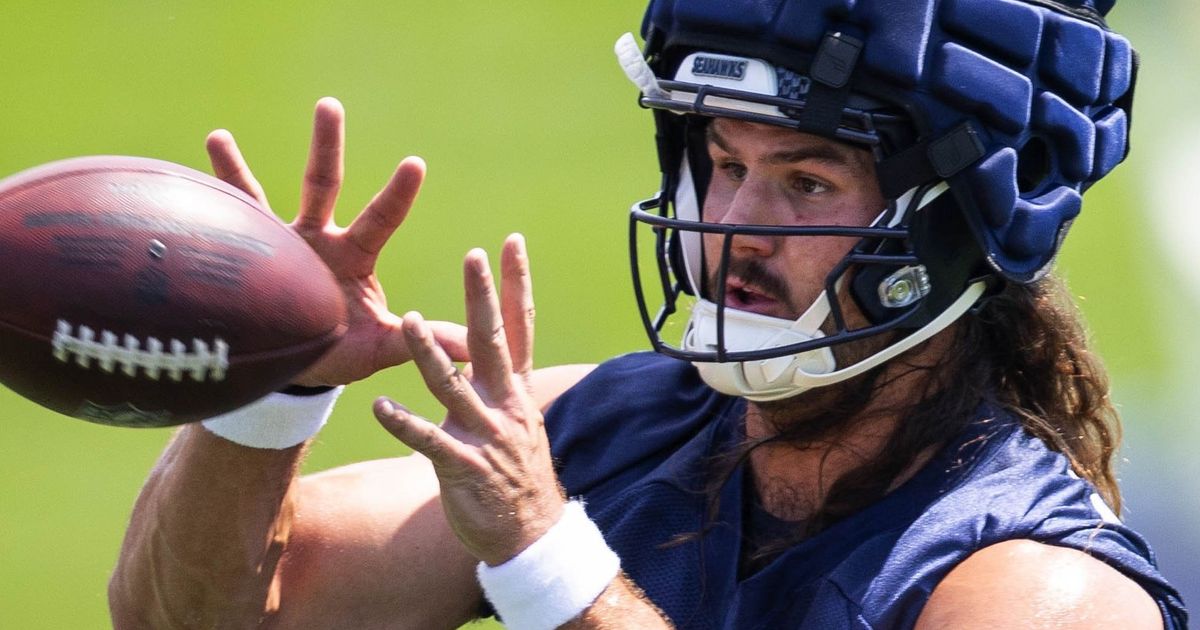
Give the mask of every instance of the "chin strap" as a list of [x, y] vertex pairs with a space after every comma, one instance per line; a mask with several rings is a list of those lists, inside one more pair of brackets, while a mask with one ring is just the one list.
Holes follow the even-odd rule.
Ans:
[[945, 311], [921, 328], [868, 358], [845, 368], [827, 373], [809, 373], [798, 369], [794, 376], [794, 383], [803, 390], [829, 385], [858, 375], [878, 366], [921, 343], [946, 328], [970, 309], [985, 294], [987, 282], [979, 281], [970, 285]]
[[[861, 374], [909, 350], [947, 327], [972, 307], [985, 292], [986, 283], [981, 281], [972, 284], [944, 311], [926, 325], [869, 357], [847, 367], [837, 369], [832, 353], [828, 347], [791, 355], [756, 361], [734, 362], [694, 362], [704, 382], [718, 391], [758, 402], [778, 400], [797, 395], [805, 391], [839, 382]], [[809, 327], [809, 318], [821, 310], [818, 306], [823, 304], [824, 313], [828, 312], [827, 298], [824, 294], [799, 320], [791, 321], [729, 309], [725, 309], [725, 325], [726, 347], [738, 351], [760, 349], [801, 342], [822, 337], [821, 331]], [[716, 309], [712, 302], [700, 301], [693, 309], [692, 321], [685, 336], [684, 347], [691, 350], [712, 349], [716, 343]]]

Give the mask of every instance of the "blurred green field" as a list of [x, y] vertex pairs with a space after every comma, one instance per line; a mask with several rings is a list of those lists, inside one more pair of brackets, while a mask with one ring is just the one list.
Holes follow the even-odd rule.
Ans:
[[[640, 25], [642, 1], [492, 3], [451, 0], [438, 3], [299, 3], [170, 1], [38, 2], [7, 0], [0, 4], [0, 56], [6, 64], [0, 121], [0, 176], [55, 159], [86, 154], [131, 154], [163, 158], [207, 170], [203, 137], [218, 126], [231, 129], [279, 213], [289, 219], [296, 207], [313, 103], [324, 94], [340, 97], [348, 112], [347, 180], [337, 215], [344, 224], [381, 186], [402, 156], [420, 154], [429, 162], [429, 177], [417, 207], [383, 256], [381, 274], [394, 311], [420, 309], [430, 318], [461, 320], [460, 256], [475, 245], [496, 252], [506, 233], [522, 230], [529, 240], [538, 300], [538, 365], [593, 361], [646, 347], [629, 286], [625, 237], [627, 208], [658, 186], [649, 115], [641, 111], [610, 50], [617, 36]], [[108, 627], [105, 587], [134, 497], [170, 431], [115, 430], [55, 416], [0, 388], [0, 628], [48, 629]], [[1151, 325], [1167, 303], [1197, 305], [1162, 270], [1163, 260], [1144, 253], [1155, 239], [1145, 213], [1149, 151], [1166, 131], [1160, 99], [1173, 98], [1175, 86], [1160, 64], [1144, 70], [1133, 162], [1091, 192], [1060, 262], [1113, 370], [1117, 391], [1132, 400], [1161, 402], [1180, 382], [1179, 340]], [[431, 418], [442, 414], [407, 365], [350, 387], [306, 464], [309, 471], [403, 452], [369, 415], [369, 400], [384, 391]], [[1123, 1], [1111, 21], [1158, 55], [1146, 61], [1199, 58], [1192, 50], [1155, 40], [1148, 24], [1176, 11], [1175, 29], [1196, 25], [1190, 3]], [[1176, 430], [1148, 419], [1149, 433], [1167, 440]]]

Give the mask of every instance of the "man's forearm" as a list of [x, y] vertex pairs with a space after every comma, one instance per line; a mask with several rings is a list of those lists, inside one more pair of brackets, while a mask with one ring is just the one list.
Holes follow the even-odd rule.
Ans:
[[634, 628], [668, 630], [675, 626], [646, 598], [639, 588], [622, 573], [602, 592], [595, 602], [578, 616], [562, 626], [562, 630], [596, 630]]
[[290, 497], [304, 446], [279, 450], [246, 448], [216, 436], [196, 424], [182, 428], [157, 463], [137, 500], [108, 591], [114, 627], [221, 627], [253, 624], [278, 603], [273, 583], [276, 565], [289, 535], [292, 516]]

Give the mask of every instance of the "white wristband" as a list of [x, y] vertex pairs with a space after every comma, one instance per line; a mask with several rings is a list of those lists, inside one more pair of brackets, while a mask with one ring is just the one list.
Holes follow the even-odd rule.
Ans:
[[267, 449], [284, 449], [302, 443], [317, 433], [324, 425], [331, 414], [335, 403], [345, 387], [336, 387], [328, 391], [310, 396], [300, 396], [274, 392], [252, 403], [228, 413], [205, 420], [201, 424], [209, 431], [232, 442], [249, 447]]
[[619, 557], [607, 546], [599, 529], [587, 516], [581, 503], [573, 501], [566, 504], [562, 518], [540, 538], [516, 556], [501, 565], [492, 567], [482, 562], [477, 566], [477, 576], [487, 598], [506, 627], [515, 630], [552, 630], [573, 619], [590, 606], [620, 572]]

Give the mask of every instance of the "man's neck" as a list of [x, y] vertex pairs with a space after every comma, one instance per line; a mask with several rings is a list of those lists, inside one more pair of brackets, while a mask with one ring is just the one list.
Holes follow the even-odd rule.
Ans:
[[[940, 376], [936, 367], [952, 338], [952, 326], [913, 351], [901, 361], [892, 361], [869, 389], [869, 400], [840, 419], [834, 429], [812, 439], [799, 441], [782, 439], [760, 445], [750, 453], [749, 468], [756, 492], [766, 511], [781, 519], [796, 521], [808, 519], [826, 500], [833, 485], [848, 473], [875, 459], [886, 449], [897, 426], [927, 389], [928, 379]], [[764, 406], [750, 402], [747, 407], [745, 431], [748, 440], [755, 442], [777, 436], [791, 426], [820, 421], [820, 414], [837, 413], [845, 398], [860, 395], [852, 381], [803, 394], [790, 404]], [[889, 491], [911, 478], [937, 450], [935, 445], [919, 453], [909, 465], [889, 483]]]
[[[868, 462], [885, 448], [896, 421], [894, 417], [881, 417], [866, 421], [853, 430], [831, 440], [805, 444], [796, 444], [783, 441], [765, 444], [756, 448], [750, 455], [750, 470], [757, 494], [763, 506], [770, 514], [785, 520], [799, 521], [808, 519], [825, 500], [831, 487], [847, 473]], [[757, 415], [750, 409], [747, 419], [747, 434], [752, 439], [764, 437], [753, 418]], [[897, 479], [893, 485], [899, 485], [918, 468], [914, 467], [901, 479]], [[928, 459], [928, 454], [923, 454], [920, 464]]]

